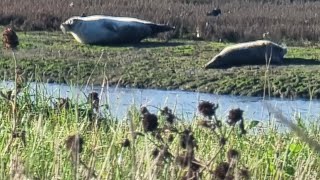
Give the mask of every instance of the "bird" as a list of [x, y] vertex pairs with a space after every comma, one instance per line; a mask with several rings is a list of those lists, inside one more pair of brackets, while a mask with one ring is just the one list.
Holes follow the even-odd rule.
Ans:
[[216, 16], [214, 17], [221, 15], [221, 9], [217, 8], [214, 8], [212, 11], [207, 13], [207, 16]]
[[267, 39], [265, 40], [270, 39], [270, 33], [268, 32], [266, 32], [262, 34], [263, 39]]
[[174, 30], [175, 28], [165, 24], [159, 24], [135, 18], [129, 17], [119, 17], [99, 15], [92, 15], [83, 17], [79, 16], [75, 16], [68, 19], [60, 25], [60, 29], [61, 29], [63, 33], [71, 33], [74, 38], [79, 42], [84, 44], [97, 45], [106, 45], [123, 44], [127, 44], [138, 43], [145, 38], [153, 36], [159, 33]]

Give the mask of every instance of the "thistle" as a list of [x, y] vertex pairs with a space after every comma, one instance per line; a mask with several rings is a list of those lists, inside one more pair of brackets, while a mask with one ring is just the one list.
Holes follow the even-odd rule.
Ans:
[[16, 34], [14, 30], [13, 32], [13, 29], [9, 27], [5, 28], [5, 29], [3, 33], [3, 42], [4, 48], [8, 49], [12, 49], [12, 50], [16, 49], [19, 44], [18, 36]]

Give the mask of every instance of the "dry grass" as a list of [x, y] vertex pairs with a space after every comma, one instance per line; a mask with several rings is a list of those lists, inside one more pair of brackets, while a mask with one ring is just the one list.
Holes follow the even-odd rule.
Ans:
[[[247, 1], [237, 0], [233, 1], [229, 0], [224, 1], [212, 0], [214, 1], [204, 0], [138, 0], [134, 1], [122, 0], [111, 0], [107, 1], [95, 0], [84, 0], [74, 1], [72, 8], [70, 5], [71, 1], [57, 0], [2, 0], [0, 3], [0, 25], [6, 25], [11, 24], [16, 30], [58, 30], [60, 22], [74, 15], [80, 15], [84, 13], [88, 15], [95, 14], [102, 14], [116, 16], [129, 16], [149, 20], [160, 23], [167, 23], [176, 27], [176, 32], [170, 36], [174, 38], [195, 38], [197, 29], [200, 33], [200, 38], [208, 40], [237, 41], [242, 41], [262, 38], [263, 33], [270, 32], [270, 38], [276, 41], [287, 39], [301, 41], [318, 41], [320, 36], [318, 12], [320, 12], [320, 2], [316, 2], [301, 0], [285, 0], [281, 1], [275, 0], [266, 0], [262, 1], [252, 0]], [[207, 17], [206, 13], [215, 7], [222, 8], [222, 16], [216, 17]]]

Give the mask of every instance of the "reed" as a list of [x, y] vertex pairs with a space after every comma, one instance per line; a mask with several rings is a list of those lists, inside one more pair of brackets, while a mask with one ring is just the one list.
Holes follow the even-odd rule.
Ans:
[[[117, 16], [129, 16], [172, 25], [176, 27], [176, 31], [168, 36], [171, 38], [182, 38], [237, 42], [263, 38], [266, 33], [273, 41], [291, 40], [304, 42], [305, 41], [319, 41], [320, 33], [319, 13], [320, 9], [320, 4], [318, 1], [298, 0], [266, 0], [262, 1], [254, 0], [224, 0], [226, 1], [215, 0], [211, 1], [207, 0], [139, 0], [132, 1], [126, 0], [111, 0], [107, 1], [95, 0], [81, 0], [72, 2], [61, 0], [2, 0], [0, 3], [0, 25], [6, 25], [11, 24], [15, 29], [24, 31], [33, 30], [42, 30], [49, 31], [58, 30], [61, 22], [71, 16], [85, 14], [87, 15], [98, 14]], [[214, 7], [219, 7], [222, 11], [222, 15], [217, 17], [206, 16], [207, 12], [211, 11]]]
[[[20, 93], [17, 99], [18, 113], [21, 119], [20, 132], [16, 133], [8, 151], [6, 151], [6, 146], [10, 140], [12, 133], [11, 107], [4, 98], [0, 99], [1, 130], [0, 143], [0, 179], [18, 178], [41, 179], [184, 179], [222, 179], [226, 178], [235, 179], [320, 179], [319, 154], [314, 149], [314, 145], [319, 144], [319, 123], [314, 121], [309, 123], [293, 119], [293, 123], [297, 124], [295, 129], [299, 128], [299, 132], [304, 131], [302, 139], [293, 132], [282, 127], [274, 121], [268, 122], [251, 121], [245, 118], [245, 112], [240, 109], [231, 109], [227, 118], [220, 114], [216, 114], [216, 108], [225, 108], [211, 102], [204, 101], [199, 104], [197, 113], [193, 121], [185, 121], [174, 114], [170, 107], [144, 107], [140, 110], [133, 106], [128, 112], [128, 119], [117, 120], [112, 116], [101, 113], [96, 113], [97, 102], [99, 103], [97, 96], [88, 95], [88, 99], [79, 99], [77, 95], [72, 96], [76, 99], [58, 99], [43, 95], [41, 89], [32, 94], [27, 85]], [[100, 102], [99, 109], [103, 112], [109, 112]], [[31, 100], [34, 96], [38, 97], [37, 101]], [[308, 142], [304, 141], [305, 136], [308, 136]]]

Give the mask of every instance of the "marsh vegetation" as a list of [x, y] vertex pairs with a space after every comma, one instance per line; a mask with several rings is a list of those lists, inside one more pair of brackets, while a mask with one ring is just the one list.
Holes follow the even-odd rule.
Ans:
[[[19, 49], [16, 54], [22, 74], [30, 81], [53, 82], [71, 84], [101, 84], [105, 78], [109, 85], [117, 85], [125, 87], [169, 89], [176, 89], [223, 94], [255, 96], [298, 98], [320, 98], [319, 63], [319, 50], [317, 45], [299, 46], [289, 46], [284, 65], [278, 66], [243, 66], [224, 69], [214, 69], [204, 70], [204, 65], [216, 54], [230, 44], [213, 42], [185, 40], [173, 40], [166, 42], [156, 39], [149, 39], [136, 46], [118, 46], [114, 47], [88, 46], [79, 44], [70, 36], [57, 32], [18, 32], [20, 40]], [[3, 50], [0, 63], [0, 77], [9, 80], [14, 78], [14, 65], [10, 52]]]
[[[319, 159], [317, 146], [319, 138], [319, 126], [317, 122], [307, 123], [298, 118], [292, 121], [313, 140], [310, 142], [305, 141], [305, 136], [297, 136], [288, 129], [282, 127], [272, 119], [271, 121], [253, 121], [243, 118], [245, 112], [237, 108], [229, 110], [228, 117], [216, 113], [217, 108], [226, 108], [212, 102], [204, 101], [200, 103], [194, 121], [184, 121], [172, 111], [170, 107], [153, 107], [147, 106], [140, 109], [133, 108], [128, 111], [127, 118], [119, 121], [109, 114], [96, 113], [108, 107], [101, 104], [100, 95], [95, 92], [87, 94], [87, 101], [79, 101], [76, 94], [72, 99], [61, 98], [57, 99], [45, 96], [40, 92], [28, 93], [28, 82], [20, 88], [17, 100], [14, 106], [9, 91], [2, 91], [0, 102], [1, 109], [0, 166], [1, 179], [17, 178], [44, 179], [171, 179], [235, 179], [316, 179], [320, 178]], [[13, 125], [13, 107], [15, 106], [17, 122]]]
[[[96, 0], [82, 0], [76, 1], [52, 0], [41, 0], [37, 1], [29, 0], [2, 0], [0, 3], [0, 24], [5, 25], [12, 24], [18, 30], [42, 30], [49, 31], [58, 30], [61, 22], [67, 19], [71, 16], [84, 14], [88, 15], [101, 14], [115, 16], [126, 16], [135, 17], [148, 20], [159, 23], [163, 23], [172, 25], [176, 27], [176, 31], [169, 36], [172, 38], [195, 38], [198, 31], [202, 40], [215, 40], [230, 41], [234, 42], [261, 39], [264, 33], [269, 33], [269, 37], [275, 41], [279, 42], [282, 40], [292, 40], [301, 42], [308, 41], [318, 41], [320, 36], [319, 13], [320, 5], [319, 1], [305, 0], [223, 0], [139, 0], [135, 1], [123, 0], [110, 0], [106, 1]], [[222, 12], [221, 16], [215, 17], [205, 15], [216, 7], [220, 8]]]
[[[86, 0], [75, 2], [44, 0], [1, 0], [0, 5], [0, 24], [5, 25], [10, 24], [14, 29], [21, 30], [18, 34], [20, 42], [17, 51], [2, 50], [0, 58], [0, 77], [5, 80], [15, 80], [15, 89], [2, 88], [0, 95], [0, 179], [194, 179], [320, 179], [319, 152], [320, 129], [318, 121], [307, 122], [297, 116], [287, 120], [281, 116], [281, 111], [275, 114], [280, 121], [290, 128], [284, 127], [273, 118], [268, 121], [254, 121], [243, 118], [246, 112], [238, 108], [230, 110], [227, 117], [216, 113], [217, 108], [222, 108], [212, 100], [200, 102], [194, 121], [188, 122], [175, 114], [171, 107], [149, 107], [133, 108], [128, 111], [127, 118], [120, 120], [108, 113], [108, 105], [101, 104], [101, 96], [95, 92], [87, 95], [87, 101], [81, 102], [75, 94], [74, 99], [49, 97], [37, 91], [30, 94], [28, 82], [53, 82], [71, 84], [94, 84], [117, 85], [126, 87], [176, 89], [224, 94], [261, 96], [320, 98], [319, 51], [317, 41], [319, 37], [317, 12], [320, 6], [317, 1], [211, 1], [165, 0], [129, 1], [125, 0], [115, 1]], [[83, 13], [90, 15], [94, 13], [122, 16], [133, 16], [161, 23], [175, 24], [177, 31], [160, 39], [149, 39], [136, 46], [103, 47], [99, 46], [87, 46], [76, 43], [72, 38], [53, 31], [57, 29], [61, 21], [72, 15], [79, 15]], [[202, 40], [241, 41], [261, 38], [262, 34], [270, 31], [270, 37], [275, 40], [288, 42], [289, 50], [285, 65], [279, 66], [246, 66], [224, 69], [204, 70], [203, 65], [229, 43], [201, 41], [195, 41], [191, 39]], [[207, 17], [206, 13], [213, 9], [211, 7], [219, 6], [222, 10], [222, 15], [217, 17]], [[196, 30], [202, 35], [197, 39]], [[172, 38], [184, 38], [165, 41]]]

